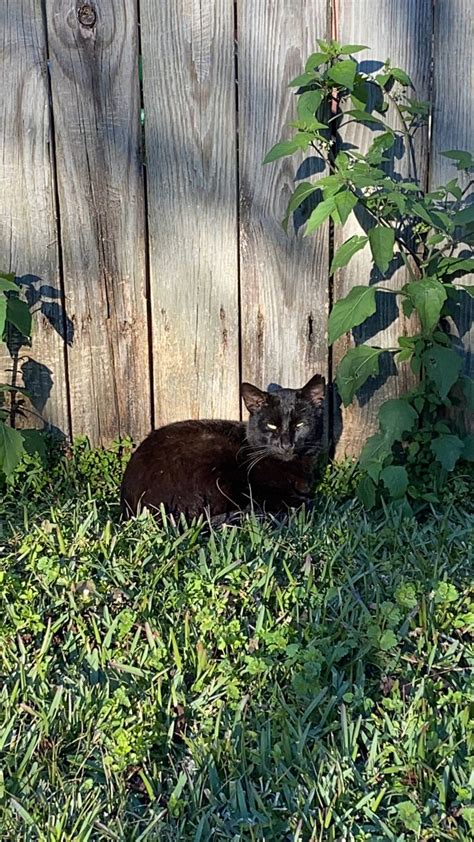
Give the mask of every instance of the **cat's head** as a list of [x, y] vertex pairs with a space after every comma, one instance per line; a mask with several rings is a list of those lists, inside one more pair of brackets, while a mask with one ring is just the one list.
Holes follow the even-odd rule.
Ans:
[[263, 391], [248, 383], [243, 383], [241, 387], [241, 395], [250, 414], [247, 431], [247, 438], [250, 445], [255, 448], [265, 448], [269, 455], [276, 456], [283, 459], [290, 459], [293, 455], [320, 448], [323, 431], [323, 404], [325, 392], [325, 379], [316, 373], [302, 389], [274, 389], [270, 392]]

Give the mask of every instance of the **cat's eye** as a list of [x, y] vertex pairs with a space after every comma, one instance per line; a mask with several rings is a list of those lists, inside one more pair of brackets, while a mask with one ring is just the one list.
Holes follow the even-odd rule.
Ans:
[[304, 426], [304, 422], [299, 422], [296, 424], [296, 428], [302, 428], [300, 427]]
[[269, 423], [266, 424], [267, 428], [273, 431], [277, 429], [277, 426], [273, 424]]

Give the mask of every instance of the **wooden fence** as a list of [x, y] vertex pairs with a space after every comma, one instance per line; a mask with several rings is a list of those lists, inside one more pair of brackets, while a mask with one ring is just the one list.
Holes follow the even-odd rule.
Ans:
[[[17, 348], [13, 368], [9, 357], [0, 358], [4, 378], [30, 389], [34, 400], [26, 424], [44, 422], [68, 435], [87, 434], [95, 444], [129, 433], [138, 440], [154, 425], [186, 417], [239, 417], [239, 378], [265, 386], [271, 381], [296, 387], [317, 370], [329, 379], [346, 343], [342, 342], [328, 355], [327, 322], [329, 302], [369, 276], [367, 257], [361, 254], [329, 284], [330, 239], [327, 227], [310, 239], [283, 232], [280, 223], [296, 178], [304, 176], [294, 159], [261, 166], [264, 153], [284, 135], [296, 110], [288, 85], [320, 38], [335, 36], [342, 42], [369, 44], [371, 52], [357, 54], [364, 64], [388, 57], [411, 74], [419, 98], [433, 100], [431, 127], [419, 135], [416, 152], [424, 183], [435, 186], [455, 175], [441, 150], [469, 147], [473, 95], [471, 49], [473, 0], [210, 0], [17, 0], [2, 4], [0, 55], [3, 102], [0, 132], [0, 268], [16, 272], [35, 313], [33, 346]], [[372, 428], [378, 403], [407, 385], [388, 368], [343, 415], [333, 395], [328, 417], [340, 454], [355, 452]], [[389, 307], [370, 328], [374, 344], [390, 341], [401, 325]], [[352, 223], [346, 226], [345, 237], [353, 233]]]

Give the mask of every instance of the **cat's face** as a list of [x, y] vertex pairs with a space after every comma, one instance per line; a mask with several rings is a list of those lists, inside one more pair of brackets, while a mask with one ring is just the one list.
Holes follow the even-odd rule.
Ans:
[[323, 404], [325, 389], [325, 381], [321, 375], [316, 375], [301, 389], [283, 389], [270, 393], [263, 391], [248, 383], [243, 383], [241, 387], [241, 395], [250, 414], [247, 431], [248, 442], [254, 448], [262, 448], [270, 455], [287, 460], [298, 454], [321, 446], [323, 430]]

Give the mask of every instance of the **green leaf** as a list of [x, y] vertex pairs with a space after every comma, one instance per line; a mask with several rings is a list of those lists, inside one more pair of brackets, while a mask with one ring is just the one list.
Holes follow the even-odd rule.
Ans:
[[470, 434], [463, 438], [463, 447], [462, 458], [467, 461], [474, 461], [474, 435]]
[[451, 150], [440, 153], [445, 157], [455, 160], [457, 163], [457, 170], [465, 170], [469, 169], [474, 165], [473, 156], [469, 152], [461, 150]]
[[418, 419], [418, 414], [414, 408], [403, 398], [391, 399], [384, 402], [379, 409], [379, 422], [381, 428], [391, 442], [403, 440], [403, 434], [412, 430]]
[[437, 460], [447, 471], [452, 471], [454, 468], [463, 451], [464, 447], [463, 441], [457, 435], [443, 435], [434, 439], [431, 444], [431, 449]]
[[18, 284], [11, 279], [15, 276], [10, 276], [6, 277], [2, 275], [0, 278], [0, 292], [14, 292], [19, 293], [19, 288]]
[[374, 261], [381, 272], [386, 273], [393, 255], [395, 238], [395, 234], [392, 228], [376, 225], [374, 228], [370, 229], [368, 233], [371, 251]]
[[474, 411], [474, 379], [468, 376], [464, 375], [460, 379], [461, 388], [462, 388], [466, 401], [467, 408]]
[[376, 291], [376, 287], [366, 286], [354, 286], [345, 298], [341, 299], [335, 303], [329, 316], [328, 331], [328, 341], [330, 346], [341, 336], [354, 327], [359, 325], [376, 312], [376, 308], [375, 295]]
[[328, 61], [328, 55], [320, 52], [315, 52], [310, 55], [306, 62], [305, 67], [305, 71], [308, 72], [317, 68], [324, 64]]
[[445, 258], [440, 261], [439, 266], [444, 270], [444, 274], [448, 275], [456, 273], [460, 271], [465, 272], [470, 272], [474, 271], [474, 258]]
[[312, 138], [311, 134], [303, 132], [299, 132], [290, 140], [281, 142], [272, 147], [265, 157], [263, 163], [265, 164], [276, 160], [282, 157], [288, 156], [301, 149], [306, 149]]
[[310, 216], [306, 225], [305, 236], [307, 236], [311, 233], [328, 218], [335, 208], [335, 202], [334, 197], [330, 197], [319, 203]]
[[313, 72], [306, 72], [306, 73], [299, 75], [289, 82], [289, 87], [304, 87], [315, 82], [317, 78]]
[[459, 593], [456, 587], [448, 581], [440, 581], [434, 591], [433, 595], [435, 604], [447, 604], [459, 601]]
[[407, 73], [399, 68], [391, 68], [390, 72], [392, 76], [397, 81], [404, 86], [408, 87], [414, 87], [412, 82], [410, 78]]
[[10, 297], [7, 302], [7, 320], [17, 328], [24, 337], [31, 337], [31, 314], [27, 303], [15, 296], [16, 297]]
[[[351, 212], [358, 203], [358, 199], [356, 195], [348, 190], [338, 193], [334, 196], [336, 207], [336, 211], [332, 213], [334, 221], [344, 225]], [[334, 219], [336, 212], [338, 218]]]
[[378, 124], [384, 128], [386, 128], [385, 124], [381, 119], [376, 117], [372, 114], [360, 109], [353, 109], [346, 112], [345, 113], [349, 115], [359, 122], [374, 124]]
[[0, 421], [0, 471], [7, 476], [11, 474], [19, 462], [24, 452], [24, 445], [22, 436], [17, 430], [7, 426], [4, 422]]
[[285, 216], [281, 224], [286, 232], [290, 215], [302, 204], [304, 200], [318, 189], [318, 186], [307, 182], [302, 182], [297, 187], [290, 198]]
[[331, 275], [336, 269], [346, 266], [357, 252], [364, 248], [368, 240], [367, 236], [354, 235], [338, 248], [333, 258], [330, 270]]
[[5, 327], [6, 320], [7, 304], [7, 300], [4, 295], [0, 295], [0, 340], [2, 339]]
[[439, 320], [442, 308], [447, 296], [446, 290], [443, 284], [439, 281], [433, 278], [423, 278], [423, 279], [409, 283], [404, 288], [412, 302], [420, 318], [424, 330], [429, 331], [433, 329]]
[[327, 126], [315, 119], [315, 114], [323, 98], [323, 91], [319, 89], [305, 92], [298, 97], [297, 110], [299, 120], [312, 124], [312, 128], [327, 128]]
[[408, 475], [405, 467], [390, 465], [383, 469], [380, 474], [380, 478], [387, 489], [390, 495], [394, 500], [404, 496], [408, 486]]
[[369, 47], [362, 45], [352, 44], [348, 44], [350, 45], [345, 45], [340, 48], [339, 53], [342, 55], [350, 55], [354, 53], [359, 52], [366, 49], [370, 49]]
[[369, 476], [363, 476], [359, 482], [357, 489], [357, 496], [366, 509], [370, 510], [374, 507], [376, 500], [376, 488], [372, 480]]
[[397, 645], [398, 641], [396, 636], [391, 629], [387, 629], [380, 635], [378, 643], [379, 647], [382, 651], [387, 651], [393, 648]]
[[463, 209], [456, 213], [453, 218], [453, 222], [455, 226], [463, 226], [468, 224], [474, 222], [474, 204], [471, 204]]
[[352, 91], [354, 86], [354, 83], [357, 71], [357, 63], [351, 59], [341, 61], [334, 65], [327, 73], [328, 77], [340, 85]]
[[422, 358], [428, 378], [433, 381], [437, 387], [441, 398], [446, 398], [451, 388], [458, 378], [462, 365], [462, 358], [452, 349], [440, 346], [436, 346], [423, 353]]
[[396, 804], [396, 808], [400, 820], [406, 829], [416, 834], [419, 833], [421, 825], [421, 814], [413, 803], [407, 800]]
[[392, 456], [391, 447], [383, 433], [377, 433], [368, 438], [361, 452], [359, 459], [360, 468], [366, 472], [372, 479], [376, 483], [377, 483], [386, 459]]
[[378, 349], [364, 345], [360, 345], [347, 351], [338, 366], [336, 376], [336, 383], [343, 402], [344, 406], [348, 406], [351, 402], [356, 392], [366, 381], [371, 376], [379, 374], [379, 365], [378, 358], [384, 349]]

